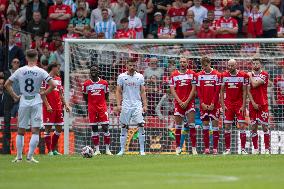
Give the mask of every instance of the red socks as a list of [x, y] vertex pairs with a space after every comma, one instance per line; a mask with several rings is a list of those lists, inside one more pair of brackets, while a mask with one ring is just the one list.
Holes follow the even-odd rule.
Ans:
[[110, 133], [104, 133], [104, 144], [106, 145], [110, 145]]
[[49, 153], [51, 150], [51, 138], [50, 133], [48, 133], [44, 132], [44, 138], [46, 147]]
[[213, 131], [213, 149], [218, 149], [219, 135], [219, 131], [220, 130], [216, 129], [214, 130]]
[[264, 132], [264, 139], [265, 149], [270, 149], [270, 135], [269, 131], [265, 131], [267, 132]]
[[245, 130], [241, 130], [240, 133], [241, 147], [241, 149], [245, 149], [246, 141], [246, 131]]
[[99, 144], [99, 134], [97, 133], [93, 133], [92, 135], [92, 139], [94, 146], [98, 146]]
[[229, 149], [230, 149], [231, 145], [231, 132], [229, 131], [225, 131], [224, 137], [225, 139], [225, 146], [226, 150]]
[[180, 143], [181, 133], [181, 127], [177, 125], [176, 128], [175, 133], [176, 147], [180, 147]]
[[258, 145], [258, 135], [257, 131], [255, 132], [256, 131], [252, 131], [252, 144], [253, 142], [254, 149], [258, 149], [259, 148]]
[[203, 140], [205, 149], [209, 149], [209, 126], [203, 126]]
[[196, 128], [195, 127], [191, 127], [190, 130], [190, 138], [192, 145], [192, 147], [196, 147]]
[[52, 139], [51, 146], [51, 150], [54, 151], [58, 143], [58, 140], [60, 136], [60, 133], [56, 132], [55, 130], [53, 136], [52, 134], [52, 138], [51, 141]]

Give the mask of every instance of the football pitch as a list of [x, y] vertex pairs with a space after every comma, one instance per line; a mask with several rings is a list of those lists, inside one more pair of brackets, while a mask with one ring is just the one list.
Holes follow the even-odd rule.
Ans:
[[243, 189], [250, 188], [264, 189], [273, 188], [284, 188], [284, 155], [274, 155], [266, 156], [262, 155], [256, 156], [251, 155], [247, 156], [234, 155], [226, 156], [209, 156], [201, 155], [197, 156], [183, 155], [179, 156], [171, 155], [149, 155], [145, 156], [131, 155], [126, 155], [122, 157], [101, 155], [101, 156], [85, 159], [80, 156], [35, 156], [41, 162], [38, 164], [30, 164], [24, 161], [16, 164], [10, 162], [14, 157], [1, 155], [0, 158], [0, 189], [31, 189], [35, 188], [42, 189], [51, 189], [55, 188], [64, 189], [82, 189], [89, 188], [118, 189], [122, 188], [143, 189], [150, 188], [159, 189], [174, 188], [178, 189], [183, 188], [203, 188], [209, 189], [214, 188], [218, 189], [229, 188], [239, 188]]

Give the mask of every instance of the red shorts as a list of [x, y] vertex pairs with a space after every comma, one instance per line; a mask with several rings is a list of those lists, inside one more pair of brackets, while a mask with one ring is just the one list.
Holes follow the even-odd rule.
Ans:
[[211, 110], [213, 111], [205, 110], [207, 111], [202, 110], [201, 106], [200, 108], [200, 119], [203, 121], [209, 121], [210, 118], [214, 120], [219, 120], [220, 114], [220, 109], [218, 108]]
[[45, 107], [43, 107], [43, 121], [44, 125], [64, 125], [63, 112], [63, 110], [52, 110], [52, 112], [47, 112], [47, 111]]
[[180, 116], [183, 117], [190, 112], [193, 111], [195, 112], [195, 101], [193, 100], [191, 101], [190, 101], [185, 109], [181, 108], [179, 104], [176, 102], [174, 103], [175, 105], [174, 115], [176, 116]]
[[232, 105], [230, 106], [226, 106], [227, 108], [225, 112], [224, 124], [225, 123], [233, 123], [235, 116], [237, 119], [238, 123], [245, 123], [245, 116], [243, 116], [240, 112], [240, 107], [241, 109], [242, 105]]
[[89, 111], [89, 123], [92, 124], [109, 124], [108, 112], [107, 111], [103, 111], [99, 110], [101, 111]]
[[269, 114], [268, 105], [259, 105], [259, 109], [257, 110], [254, 109], [251, 103], [249, 105], [249, 115], [251, 124], [254, 124], [259, 123], [264, 125], [268, 125], [269, 118]]

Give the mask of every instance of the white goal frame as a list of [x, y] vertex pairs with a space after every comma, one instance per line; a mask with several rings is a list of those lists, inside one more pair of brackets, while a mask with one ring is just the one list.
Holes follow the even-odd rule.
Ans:
[[[73, 43], [79, 44], [81, 43], [88, 44], [92, 43], [97, 44], [158, 44], [162, 45], [169, 44], [173, 45], [174, 44], [231, 44], [238, 43], [236, 44], [251, 43], [284, 43], [284, 38], [252, 38], [250, 39], [244, 38], [242, 39], [64, 39], [65, 45], [65, 70], [64, 80], [65, 78], [64, 85], [64, 93], [66, 101], [69, 102], [70, 98], [70, 75], [69, 71], [70, 57], [70, 44], [75, 44]], [[69, 133], [70, 121], [69, 114], [65, 112], [64, 117], [64, 154], [69, 154]]]

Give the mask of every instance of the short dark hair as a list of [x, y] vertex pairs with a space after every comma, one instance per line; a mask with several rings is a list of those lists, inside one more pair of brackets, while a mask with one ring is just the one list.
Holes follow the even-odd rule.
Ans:
[[100, 11], [103, 12], [105, 11], [108, 12], [108, 9], [104, 8]]
[[230, 10], [231, 12], [231, 10], [229, 6], [225, 6], [223, 9], [223, 11]]
[[28, 58], [33, 59], [38, 57], [38, 53], [37, 50], [33, 49], [28, 49], [26, 52], [27, 59]]
[[129, 22], [129, 19], [126, 17], [125, 17], [121, 19], [120, 22], [120, 23], [124, 23]]
[[48, 72], [52, 72], [50, 71], [55, 67], [59, 66], [61, 64], [59, 64], [55, 62], [50, 64], [49, 63], [47, 70]]
[[201, 58], [201, 64], [205, 63], [203, 62], [210, 63], [211, 62], [209, 57], [205, 56], [204, 56], [202, 57]]
[[130, 59], [129, 57], [127, 61], [128, 63], [132, 62], [136, 63], [137, 61], [138, 60], [132, 57], [130, 57]]

